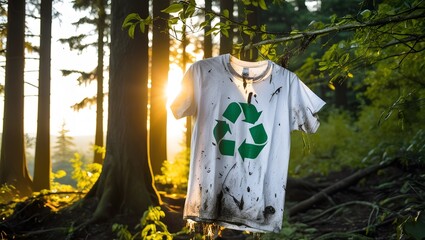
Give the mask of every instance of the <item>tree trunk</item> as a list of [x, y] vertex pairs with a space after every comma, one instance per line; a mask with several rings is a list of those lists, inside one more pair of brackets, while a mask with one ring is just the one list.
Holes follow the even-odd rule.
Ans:
[[[230, 28], [228, 32], [229, 36], [228, 37], [224, 36], [226, 35], [220, 34], [220, 54], [232, 53], [233, 39], [233, 28]], [[222, 15], [224, 11], [227, 10], [229, 11], [229, 18], [233, 18], [233, 11], [234, 1], [232, 0], [220, 0], [220, 12]], [[222, 18], [219, 20], [224, 23], [227, 20]]]
[[[188, 58], [186, 50], [188, 43], [186, 32], [186, 26], [187, 25], [183, 24], [182, 29], [182, 45], [181, 43], [182, 49], [182, 61], [181, 65], [184, 72], [186, 71], [187, 66], [188, 62]], [[185, 146], [187, 151], [190, 152], [191, 143], [192, 129], [192, 118], [193, 117], [189, 116], [187, 117], [186, 118], [186, 123], [185, 142]]]
[[51, 79], [50, 75], [51, 61], [51, 36], [52, 14], [52, 0], [41, 0], [41, 23], [40, 46], [40, 61], [39, 78], [38, 111], [37, 132], [35, 154], [34, 177], [34, 183], [33, 187], [35, 191], [39, 191], [43, 189], [50, 189], [51, 158], [50, 155], [50, 85]]
[[0, 165], [0, 184], [9, 184], [14, 186], [19, 195], [24, 196], [31, 194], [31, 180], [28, 174], [26, 163], [24, 140], [24, 64], [24, 43], [25, 21], [25, 0], [8, 1], [8, 17], [7, 28], [11, 31], [8, 31], [7, 40], [6, 62], [5, 83], [4, 117], [3, 124], [2, 143]]
[[[105, 0], [97, 0], [98, 12], [98, 21], [97, 25], [98, 33], [98, 39], [97, 43], [98, 49], [98, 62], [96, 71], [97, 79], [97, 86], [96, 109], [96, 122], [95, 143], [95, 147], [104, 147], [103, 124], [103, 103], [104, 99], [103, 88], [104, 75], [103, 77], [104, 65], [103, 59], [104, 57], [104, 34], [106, 25], [105, 21], [106, 17], [105, 6]], [[103, 163], [103, 158], [102, 153], [95, 148], [94, 153], [94, 158], [93, 162], [101, 164]]]
[[[211, 25], [210, 23], [204, 27], [204, 59], [212, 57], [212, 38], [211, 34], [207, 36], [206, 33], [211, 30]], [[205, 0], [205, 11], [208, 13], [212, 11], [212, 0]], [[204, 17], [206, 18], [205, 20], [207, 21], [209, 17], [207, 16]]]
[[155, 23], [153, 26], [152, 57], [151, 79], [150, 112], [149, 151], [152, 168], [154, 174], [161, 174], [162, 163], [167, 159], [167, 149], [166, 145], [167, 141], [167, 119], [166, 98], [165, 91], [167, 84], [169, 68], [169, 52], [170, 42], [169, 35], [167, 31], [168, 27], [167, 24], [168, 14], [160, 11], [169, 6], [169, 1], [163, 0], [161, 1], [153, 1], [153, 15], [155, 19]]
[[112, 0], [111, 17], [111, 46], [108, 123], [106, 147], [107, 150], [102, 172], [97, 182], [87, 195], [85, 199], [93, 197], [99, 200], [91, 221], [101, 220], [119, 213], [126, 214], [130, 213], [140, 215], [151, 205], [159, 205], [161, 201], [152, 180], [152, 174], [147, 152], [147, 90], [148, 68], [148, 34], [137, 32], [132, 40], [121, 27], [123, 21], [129, 13], [139, 13], [141, 17], [146, 17], [148, 13], [148, 1], [130, 0]]
[[[246, 10], [250, 12], [247, 17], [248, 22], [250, 26], [255, 26], [259, 27], [260, 25], [258, 24], [259, 10], [261, 8], [250, 5], [246, 6]], [[240, 56], [241, 60], [251, 61], [255, 61], [258, 57], [258, 52], [257, 48], [252, 48], [248, 50], [242, 50]], [[253, 39], [250, 39], [250, 36], [242, 32], [241, 34], [242, 36], [243, 46], [246, 46], [252, 43], [258, 42], [259, 38], [258, 36], [254, 36]]]

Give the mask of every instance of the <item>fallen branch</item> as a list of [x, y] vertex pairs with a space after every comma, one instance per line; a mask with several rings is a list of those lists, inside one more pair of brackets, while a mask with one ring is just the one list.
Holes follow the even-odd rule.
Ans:
[[317, 238], [316, 239], [316, 240], [335, 239], [347, 239], [364, 240], [371, 240], [372, 238], [357, 234], [352, 233], [336, 232], [332, 232], [323, 235]]
[[32, 237], [38, 235], [47, 233], [52, 232], [65, 232], [65, 234], [68, 230], [69, 232], [69, 228], [65, 227], [55, 227], [57, 228], [44, 229], [32, 231], [24, 233], [17, 237], [29, 238], [27, 237]]
[[379, 170], [388, 167], [396, 160], [394, 159], [387, 161], [383, 162], [380, 164], [374, 165], [364, 169], [360, 170], [346, 178], [324, 189], [318, 193], [307, 199], [297, 204], [288, 210], [290, 217], [309, 208], [314, 204], [324, 199], [329, 195], [331, 195], [356, 183], [363, 178]]
[[341, 208], [352, 205], [362, 205], [370, 207], [374, 209], [379, 209], [379, 206], [373, 203], [364, 201], [352, 201], [350, 202], [346, 202], [330, 208], [324, 211], [317, 215], [305, 220], [306, 222], [310, 222], [322, 217], [328, 213]]

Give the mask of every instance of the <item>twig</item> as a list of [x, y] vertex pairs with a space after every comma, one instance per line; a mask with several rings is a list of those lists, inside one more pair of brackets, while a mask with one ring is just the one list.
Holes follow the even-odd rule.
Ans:
[[321, 217], [326, 214], [337, 209], [351, 205], [364, 205], [369, 206], [375, 209], [377, 209], [380, 207], [375, 204], [369, 202], [363, 201], [353, 201], [349, 202], [346, 202], [330, 208], [326, 210], [315, 216], [311, 217], [311, 218], [306, 220], [306, 222], [309, 222]]
[[345, 239], [362, 240], [366, 240], [373, 239], [362, 235], [352, 233], [338, 232], [332, 232], [320, 236], [315, 240], [333, 239]]
[[33, 231], [22, 234], [21, 237], [28, 237], [32, 236], [46, 233], [50, 232], [54, 232], [63, 231], [65, 232], [69, 229], [66, 227], [57, 227], [55, 228], [45, 229]]

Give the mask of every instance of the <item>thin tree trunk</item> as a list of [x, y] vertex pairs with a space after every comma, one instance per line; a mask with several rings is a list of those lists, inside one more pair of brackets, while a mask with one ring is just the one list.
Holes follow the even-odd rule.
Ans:
[[[187, 25], [183, 24], [182, 29], [182, 68], [184, 72], [186, 71], [188, 60], [186, 49], [188, 42], [186, 32], [186, 26]], [[185, 142], [185, 146], [188, 152], [190, 151], [191, 142], [192, 130], [192, 119], [189, 115], [187, 118], [186, 116], [186, 123]]]
[[99, 200], [96, 209], [90, 222], [101, 220], [112, 216], [118, 213], [141, 215], [151, 205], [157, 205], [161, 203], [160, 197], [153, 183], [152, 173], [147, 152], [147, 90], [148, 68], [148, 40], [147, 33], [136, 32], [134, 39], [131, 39], [121, 27], [125, 17], [130, 13], [135, 12], [139, 13], [141, 17], [146, 17], [148, 13], [148, 1], [130, 0], [112, 0], [111, 17], [111, 46], [108, 123], [106, 149], [106, 154], [101, 175], [94, 186], [87, 195], [85, 199], [94, 197]]
[[[210, 23], [204, 27], [204, 58], [208, 58], [212, 57], [212, 38], [211, 34], [207, 36], [206, 33], [211, 30], [211, 25]], [[205, 12], [207, 12], [207, 13], [212, 11], [212, 0], [205, 0]], [[206, 16], [205, 17], [205, 21], [209, 20], [210, 19], [206, 19], [210, 17]]]
[[151, 80], [152, 79], [150, 93], [150, 112], [149, 151], [152, 168], [154, 174], [161, 174], [162, 163], [167, 159], [167, 119], [166, 98], [165, 91], [167, 84], [169, 68], [169, 50], [170, 42], [169, 35], [167, 32], [168, 27], [167, 24], [168, 14], [160, 11], [169, 6], [169, 1], [165, 0], [153, 1], [153, 15], [155, 19], [155, 23], [153, 27], [152, 56]]
[[26, 162], [24, 140], [24, 53], [25, 12], [25, 0], [8, 1], [8, 19], [7, 28], [9, 29], [7, 37], [6, 65], [5, 80], [5, 93], [2, 143], [0, 165], [0, 184], [9, 184], [15, 187], [19, 195], [24, 196], [31, 194], [31, 180], [28, 173]]
[[51, 63], [51, 36], [52, 14], [52, 0], [41, 0], [41, 21], [40, 54], [39, 84], [38, 105], [38, 112], [37, 131], [35, 155], [34, 176], [34, 184], [33, 186], [35, 191], [39, 191], [43, 189], [50, 189], [51, 158], [50, 157], [50, 85], [51, 79], [50, 75]]
[[[252, 11], [251, 12], [247, 17], [247, 18], [249, 25], [259, 27], [258, 21], [259, 9], [260, 8], [256, 7], [250, 5], [246, 7], [248, 11]], [[241, 59], [244, 60], [251, 61], [255, 61], [258, 57], [258, 49], [254, 48], [247, 49], [249, 50], [242, 49], [240, 56]], [[246, 34], [242, 33], [243, 44], [244, 46], [248, 46], [254, 42], [258, 42], [259, 38], [258, 36], [254, 36], [253, 40]]]
[[[220, 54], [231, 53], [232, 53], [233, 41], [233, 30], [231, 27], [228, 32], [229, 36], [228, 37], [224, 36], [226, 35], [220, 34]], [[234, 1], [232, 0], [220, 0], [220, 12], [222, 15], [225, 10], [229, 11], [229, 18], [233, 18], [233, 11]], [[226, 20], [221, 18], [221, 22], [225, 22]]]
[[106, 13], [105, 10], [105, 0], [98, 0], [98, 21], [97, 25], [98, 33], [98, 43], [97, 41], [98, 49], [98, 62], [96, 71], [97, 79], [97, 86], [96, 109], [96, 122], [95, 143], [94, 158], [93, 162], [101, 164], [103, 163], [103, 158], [102, 153], [95, 148], [104, 146], [103, 125], [103, 103], [104, 99], [103, 88], [104, 74], [103, 76], [104, 64], [103, 60], [104, 56], [104, 38]]

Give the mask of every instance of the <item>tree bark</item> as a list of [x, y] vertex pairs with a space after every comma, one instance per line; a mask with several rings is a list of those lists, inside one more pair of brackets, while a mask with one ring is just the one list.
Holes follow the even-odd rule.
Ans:
[[[98, 14], [98, 20], [97, 24], [98, 36], [97, 44], [98, 50], [98, 62], [96, 71], [97, 79], [97, 86], [96, 109], [96, 119], [95, 142], [95, 147], [104, 147], [103, 124], [103, 104], [104, 100], [103, 85], [104, 77], [103, 73], [104, 69], [104, 64], [103, 60], [104, 56], [104, 36], [105, 32], [106, 24], [105, 0], [97, 0]], [[101, 164], [103, 163], [103, 154], [95, 148], [94, 153], [94, 158], [93, 162]]]
[[[211, 30], [211, 23], [209, 23], [205, 26], [204, 31], [204, 59], [212, 57], [212, 38], [211, 34], [207, 36], [206, 33]], [[210, 13], [212, 10], [212, 0], [205, 0], [205, 13]], [[205, 16], [205, 21], [209, 21], [210, 20], [208, 16], [206, 14]]]
[[150, 99], [150, 127], [149, 136], [150, 160], [152, 164], [152, 169], [154, 174], [161, 174], [162, 163], [167, 159], [167, 149], [166, 145], [167, 141], [167, 119], [166, 98], [165, 91], [167, 84], [169, 68], [169, 52], [170, 42], [167, 23], [168, 14], [160, 11], [169, 6], [169, 1], [163, 0], [161, 1], [153, 1], [153, 15], [155, 19], [155, 23], [153, 27], [152, 56], [151, 80]]
[[[245, 46], [240, 53], [240, 57], [242, 60], [251, 61], [255, 61], [258, 57], [258, 50], [255, 48], [247, 48], [247, 46], [250, 46], [253, 42], [257, 42], [260, 38], [258, 36], [254, 36], [253, 39], [250, 39], [250, 36], [246, 34], [242, 33], [241, 32], [242, 36], [243, 45]], [[250, 26], [255, 26], [259, 27], [258, 21], [259, 11], [259, 10], [261, 8], [250, 5], [246, 7], [247, 10], [251, 12], [247, 17], [248, 22]]]
[[24, 52], [25, 13], [25, 0], [8, 1], [8, 17], [7, 28], [9, 29], [7, 37], [6, 65], [5, 80], [5, 88], [4, 113], [2, 143], [0, 163], [0, 184], [9, 184], [15, 187], [18, 195], [25, 196], [30, 195], [32, 191], [31, 186], [31, 180], [29, 176], [26, 163], [24, 140]]
[[[219, 49], [220, 54], [232, 53], [233, 41], [233, 30], [231, 27], [228, 32], [229, 36], [228, 37], [224, 36], [226, 35], [220, 34], [220, 51]], [[220, 0], [220, 12], [222, 16], [225, 10], [229, 11], [229, 18], [233, 18], [233, 13], [234, 1], [232, 0]], [[222, 18], [219, 20], [224, 23], [226, 20]]]
[[123, 21], [129, 13], [135, 12], [145, 18], [148, 14], [148, 1], [130, 0], [112, 0], [111, 17], [111, 45], [108, 122], [106, 147], [107, 151], [101, 175], [96, 183], [87, 195], [85, 199], [95, 197], [98, 201], [96, 209], [92, 217], [91, 222], [108, 218], [118, 213], [125, 214], [134, 214], [142, 216], [143, 212], [151, 205], [157, 205], [161, 203], [160, 197], [153, 183], [151, 167], [148, 159], [147, 146], [147, 90], [148, 68], [148, 38], [147, 33], [136, 32], [134, 39], [131, 39], [121, 27]]
[[51, 160], [50, 153], [50, 85], [51, 79], [50, 75], [51, 65], [51, 36], [52, 14], [52, 0], [41, 0], [41, 18], [40, 41], [40, 60], [38, 98], [38, 113], [37, 130], [35, 154], [34, 177], [33, 187], [35, 191], [39, 191], [43, 189], [50, 189]]

